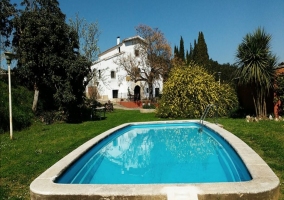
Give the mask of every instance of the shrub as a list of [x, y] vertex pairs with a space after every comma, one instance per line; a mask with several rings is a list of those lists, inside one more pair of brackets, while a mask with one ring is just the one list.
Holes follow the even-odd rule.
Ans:
[[[234, 89], [230, 85], [226, 84], [221, 84], [219, 87], [219, 83], [215, 80], [213, 75], [209, 75], [204, 69], [194, 64], [190, 64], [189, 66], [177, 66], [173, 68], [170, 74], [170, 78], [168, 80], [164, 85], [163, 92], [163, 96], [159, 102], [159, 106], [157, 110], [157, 115], [160, 117], [168, 117], [177, 118], [182, 117], [197, 118], [201, 116], [205, 108], [209, 104], [213, 104], [217, 106], [217, 111], [219, 116], [229, 115], [231, 109], [235, 108], [238, 104], [237, 97]], [[213, 115], [212, 109], [209, 113], [209, 117]]]
[[[31, 125], [31, 122], [34, 115], [33, 114], [31, 107], [33, 98], [33, 94], [32, 92], [27, 90], [26, 88], [18, 86], [14, 86], [13, 88], [12, 86], [12, 105], [13, 129], [16, 130], [20, 130], [27, 127]], [[1, 80], [0, 81], [0, 133], [2, 133], [9, 130], [9, 100], [8, 85]]]
[[277, 102], [279, 99], [282, 103], [282, 109], [279, 114], [282, 112], [284, 112], [284, 105], [283, 107], [284, 101], [284, 72], [279, 74], [278, 74], [275, 79], [274, 90], [275, 94], [274, 98], [274, 102]]

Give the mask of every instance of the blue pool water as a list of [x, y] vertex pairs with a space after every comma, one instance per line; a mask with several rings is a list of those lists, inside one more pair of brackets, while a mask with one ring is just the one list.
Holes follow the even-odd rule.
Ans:
[[252, 180], [246, 167], [238, 155], [232, 148], [220, 135], [205, 127], [200, 131], [200, 125], [197, 123], [174, 123], [130, 125], [115, 132], [95, 145], [76, 161], [55, 180], [56, 183], [85, 184], [142, 184], [165, 183], [198, 183], [221, 182], [235, 182]]

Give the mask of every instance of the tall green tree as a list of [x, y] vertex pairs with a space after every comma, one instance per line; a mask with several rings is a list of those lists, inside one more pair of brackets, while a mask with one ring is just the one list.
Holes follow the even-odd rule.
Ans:
[[179, 51], [177, 46], [174, 46], [174, 57], [178, 58], [177, 57], [179, 56]]
[[207, 47], [207, 45], [204, 38], [203, 32], [199, 32], [198, 38], [198, 42], [196, 43], [195, 43], [194, 47], [193, 60], [198, 64], [201, 66], [205, 67], [207, 66], [209, 61], [209, 57]]
[[65, 23], [65, 15], [60, 11], [58, 0], [36, 0], [32, 1], [24, 0], [22, 4], [26, 9], [21, 11], [19, 16], [15, 18], [15, 25], [16, 31], [14, 35], [13, 42], [18, 58], [18, 65], [17, 70], [20, 78], [27, 83], [28, 87], [33, 87], [35, 91], [33, 106], [33, 110], [36, 111], [39, 91], [43, 91], [42, 96], [48, 95], [48, 98], [53, 100], [57, 108], [70, 114], [70, 108], [76, 108], [83, 100], [84, 84], [84, 77], [90, 73], [90, 67], [91, 63], [85, 58], [78, 53], [79, 43], [77, 33]]
[[185, 60], [188, 65], [190, 58], [189, 55], [190, 57], [188, 50], [186, 50]]
[[180, 39], [179, 54], [179, 58], [184, 62], [185, 61], [185, 57], [184, 42], [182, 37], [182, 35]]
[[190, 42], [190, 47], [188, 56], [187, 60], [187, 64], [189, 64], [192, 60], [193, 62], [193, 48], [191, 43]]
[[196, 64], [196, 59], [198, 55], [198, 50], [199, 50], [197, 46], [198, 45], [196, 41], [196, 39], [194, 39], [194, 42], [192, 52], [192, 59]]
[[238, 47], [236, 55], [238, 69], [236, 72], [236, 77], [239, 78], [239, 84], [244, 85], [252, 89], [252, 96], [254, 104], [256, 116], [263, 117], [267, 117], [266, 104], [266, 98], [269, 92], [272, 87], [272, 82], [274, 74], [274, 68], [276, 65], [276, 56], [272, 54], [270, 44], [272, 36], [265, 32], [264, 28], [258, 28], [252, 33], [248, 33], [243, 39], [242, 43]]

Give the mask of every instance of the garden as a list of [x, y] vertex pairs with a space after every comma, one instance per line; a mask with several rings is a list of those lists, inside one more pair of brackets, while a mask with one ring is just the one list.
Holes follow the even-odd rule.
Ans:
[[[237, 48], [236, 55], [237, 62], [232, 66], [221, 65], [209, 58], [203, 32], [199, 33], [198, 41], [188, 55], [184, 56], [183, 42], [178, 51], [176, 46], [172, 57], [171, 48], [159, 30], [144, 26], [140, 26], [137, 33], [148, 33], [145, 35], [157, 35], [161, 37], [144, 37], [148, 44], [140, 47], [140, 56], [147, 59], [141, 62], [132, 57], [122, 58], [119, 63], [135, 83], [142, 80], [149, 84], [149, 99], [153, 99], [153, 81], [162, 77], [164, 84], [161, 98], [158, 102], [154, 113], [141, 113], [137, 110], [124, 110], [116, 109], [112, 112], [107, 112], [105, 118], [98, 120], [90, 119], [90, 109], [87, 105], [85, 90], [88, 85], [97, 81], [104, 82], [103, 73], [91, 69], [92, 64], [96, 57], [98, 49], [97, 42], [92, 42], [93, 46], [85, 51], [84, 43], [80, 44], [83, 38], [79, 38], [80, 33], [86, 32], [87, 27], [94, 34], [92, 38], [86, 37], [87, 41], [96, 41], [97, 29], [96, 24], [80, 24], [84, 28], [75, 33], [74, 22], [67, 25], [65, 17], [56, 3], [52, 5], [53, 13], [48, 5], [39, 3], [39, 9], [16, 11], [15, 7], [7, 1], [3, 2], [16, 14], [5, 13], [6, 22], [4, 32], [4, 47], [13, 47], [17, 62], [17, 66], [12, 71], [12, 88], [13, 122], [14, 134], [11, 140], [9, 136], [8, 87], [6, 73], [2, 73], [0, 77], [0, 165], [0, 199], [29, 199], [29, 185], [34, 179], [59, 160], [82, 144], [105, 131], [123, 123], [132, 122], [155, 121], [177, 119], [199, 119], [208, 104], [214, 104], [217, 108], [210, 110], [205, 120], [214, 122], [214, 114], [218, 113], [218, 123], [244, 141], [262, 157], [280, 179], [280, 199], [284, 200], [284, 121], [279, 116], [278, 121], [267, 118], [268, 114], [283, 113], [284, 91], [284, 74], [276, 75], [277, 63], [276, 55], [272, 54], [270, 47], [271, 35], [266, 33], [264, 29], [259, 28], [252, 34], [247, 34]], [[250, 100], [252, 112], [242, 108], [239, 95], [237, 91], [239, 85], [252, 89], [251, 93], [246, 96], [246, 101]], [[151, 45], [155, 45], [156, 53], [148, 50]], [[269, 110], [274, 106], [279, 104], [277, 112]], [[253, 120], [246, 120], [246, 114], [253, 115]], [[133, 63], [138, 65], [145, 64], [143, 68], [133, 67]], [[151, 109], [151, 104], [147, 103], [144, 108]], [[23, 5], [29, 8], [29, 4], [25, 1]], [[222, 71], [222, 83], [219, 77]], [[267, 101], [269, 95], [273, 98]], [[95, 102], [89, 102], [93, 107]]]
[[[59, 160], [80, 145], [92, 138], [107, 130], [123, 123], [141, 121], [153, 121], [164, 120], [156, 117], [154, 113], [140, 113], [139, 110], [122, 110], [116, 109], [112, 112], [106, 114], [106, 119], [95, 121], [88, 121], [78, 124], [70, 124], [58, 122], [48, 125], [38, 120], [34, 120], [29, 128], [19, 131], [14, 132], [14, 139], [10, 140], [8, 134], [0, 134], [1, 143], [0, 147], [1, 153], [0, 187], [1, 199], [29, 199], [29, 185], [34, 179]], [[280, 199], [284, 199], [284, 159], [283, 155], [284, 149], [284, 121], [278, 122], [271, 120], [265, 120], [258, 122], [248, 122], [244, 119], [219, 118], [218, 123], [222, 124], [224, 128], [242, 139], [260, 155], [272, 169], [279, 178], [281, 183], [280, 187], [281, 193]], [[215, 119], [206, 119], [209, 121], [214, 122]]]

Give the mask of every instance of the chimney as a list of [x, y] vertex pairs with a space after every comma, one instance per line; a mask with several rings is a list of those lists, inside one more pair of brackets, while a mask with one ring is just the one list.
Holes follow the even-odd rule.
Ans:
[[118, 35], [117, 40], [117, 46], [120, 42], [120, 37]]

